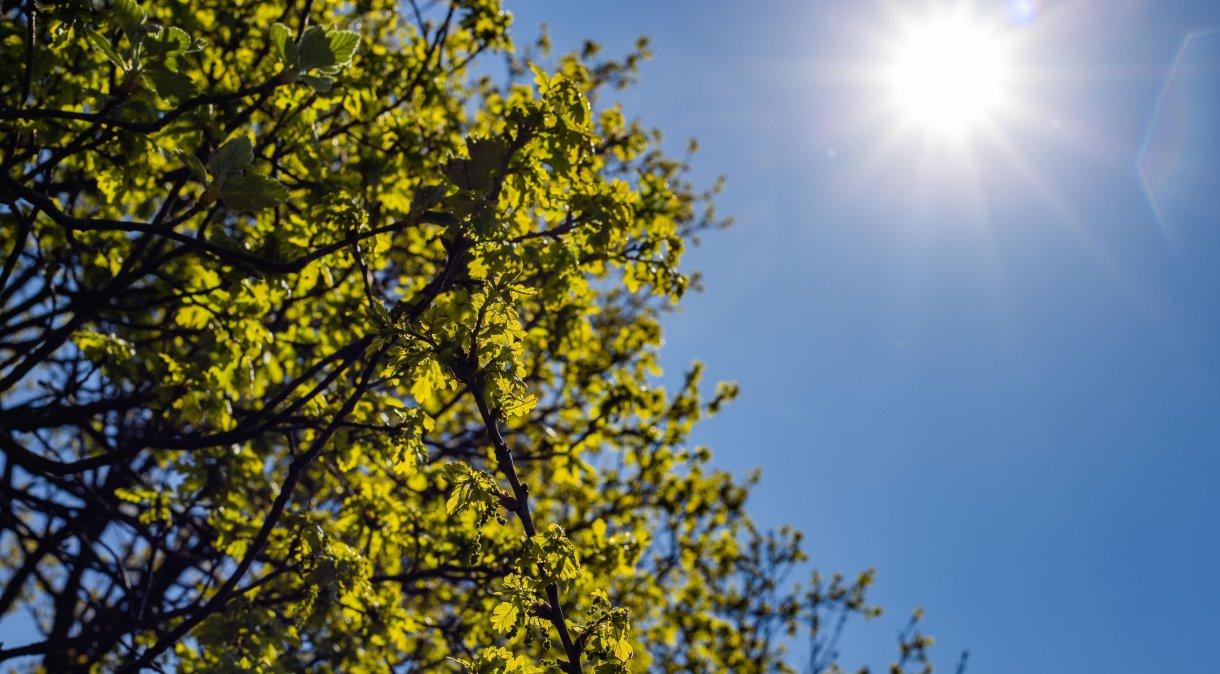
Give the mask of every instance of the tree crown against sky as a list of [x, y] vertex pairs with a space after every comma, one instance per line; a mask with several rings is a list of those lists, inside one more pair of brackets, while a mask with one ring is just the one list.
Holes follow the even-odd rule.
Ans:
[[[605, 59], [593, 43], [542, 68], [546, 40], [518, 51], [507, 36], [512, 17], [493, 0], [401, 5], [396, 2], [114, 2], [6, 3], [0, 34], [0, 230], [4, 244], [0, 289], [1, 614], [28, 614], [40, 637], [0, 646], [0, 662], [33, 663], [47, 671], [708, 671], [759, 672], [833, 668], [841, 617], [877, 612], [864, 600], [871, 573], [791, 586], [787, 575], [805, 559], [798, 532], [760, 530], [742, 510], [753, 478], [740, 479], [710, 466], [710, 452], [687, 441], [693, 426], [736, 395], [733, 385], [702, 386], [696, 364], [669, 390], [659, 384], [660, 319], [697, 280], [679, 267], [684, 249], [701, 232], [720, 224], [706, 192], [686, 181], [686, 160], [665, 154], [657, 133], [628, 118], [613, 93], [630, 84], [647, 44], [621, 59]], [[913, 626], [903, 634], [897, 671], [924, 667], [927, 639]], [[784, 655], [790, 643], [812, 646], [809, 656]]]

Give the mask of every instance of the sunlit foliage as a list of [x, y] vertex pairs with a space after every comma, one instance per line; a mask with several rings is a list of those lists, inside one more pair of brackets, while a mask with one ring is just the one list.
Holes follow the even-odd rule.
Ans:
[[[164, 671], [771, 672], [804, 666], [785, 646], [813, 643], [813, 670], [832, 668], [840, 614], [875, 614], [863, 596], [872, 574], [790, 587], [786, 575], [804, 559], [797, 532], [758, 530], [742, 511], [752, 480], [711, 468], [709, 450], [689, 444], [692, 426], [736, 395], [732, 384], [704, 388], [696, 365], [669, 391], [659, 385], [660, 318], [696, 281], [679, 263], [696, 234], [720, 224], [707, 193], [688, 184], [685, 165], [613, 101], [630, 83], [648, 45], [614, 61], [595, 47], [552, 59], [544, 40], [518, 51], [507, 36], [512, 17], [494, 0], [403, 4], [395, 0], [275, 2], [6, 1], [0, 29], [0, 283], [0, 447], [3, 451], [0, 614], [30, 613], [43, 638], [0, 645], [0, 659], [49, 671]], [[911, 632], [899, 667], [922, 667], [925, 637]]]

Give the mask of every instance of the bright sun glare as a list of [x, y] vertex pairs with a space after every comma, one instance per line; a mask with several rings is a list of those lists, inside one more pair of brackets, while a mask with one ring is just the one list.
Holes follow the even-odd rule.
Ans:
[[961, 136], [989, 123], [1005, 106], [1009, 85], [1009, 60], [1002, 40], [983, 25], [962, 16], [950, 16], [908, 26], [897, 43], [886, 72], [886, 85], [891, 97], [891, 103], [905, 121], [942, 136]]

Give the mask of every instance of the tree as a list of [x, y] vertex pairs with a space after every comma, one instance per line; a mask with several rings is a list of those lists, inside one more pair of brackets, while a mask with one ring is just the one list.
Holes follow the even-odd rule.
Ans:
[[[481, 672], [784, 671], [785, 645], [802, 628], [811, 634], [813, 670], [832, 667], [840, 615], [876, 613], [863, 597], [872, 573], [789, 588], [782, 578], [804, 560], [798, 532], [757, 529], [742, 508], [751, 484], [711, 467], [708, 449], [688, 446], [691, 428], [735, 396], [729, 383], [706, 393], [695, 365], [674, 392], [659, 386], [660, 318], [697, 280], [679, 267], [685, 245], [720, 222], [711, 207], [712, 194], [688, 183], [685, 162], [665, 155], [656, 135], [607, 98], [631, 82], [647, 43], [622, 59], [604, 59], [592, 43], [546, 70], [512, 48], [509, 15], [493, 0], [399, 4], [398, 0], [246, 1], [6, 0], [0, 31], [0, 204], [0, 447], [4, 457], [0, 488], [0, 614], [28, 611], [44, 637], [0, 646], [0, 661], [35, 662], [45, 671], [456, 671]], [[898, 666], [922, 665], [926, 637], [911, 631]], [[509, 68], [503, 80], [486, 75], [498, 59]]]

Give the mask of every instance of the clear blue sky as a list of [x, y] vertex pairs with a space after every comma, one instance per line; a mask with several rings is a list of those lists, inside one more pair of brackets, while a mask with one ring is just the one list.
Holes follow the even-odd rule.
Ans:
[[[713, 378], [740, 380], [743, 398], [700, 432], [723, 467], [765, 470], [751, 506], [764, 524], [793, 523], [808, 532], [816, 564], [825, 569], [879, 568], [877, 595], [889, 617], [854, 629], [845, 646], [845, 664], [887, 664], [906, 609], [922, 603], [946, 670], [963, 647], [972, 650], [971, 671], [992, 674], [1216, 672], [1220, 628], [1220, 494], [1220, 126], [1220, 37], [1198, 32], [1220, 27], [1220, 3], [1155, 1], [1044, 2], [1034, 17], [1007, 25], [1023, 74], [1016, 97], [1023, 113], [995, 120], [994, 132], [948, 151], [914, 135], [888, 140], [894, 122], [876, 114], [877, 101], [854, 75], [891, 38], [893, 9], [911, 2], [566, 2], [534, 0], [512, 3], [522, 37], [545, 20], [560, 50], [590, 36], [621, 53], [639, 33], [652, 36], [655, 52], [641, 84], [624, 98], [630, 112], [668, 131], [676, 147], [690, 135], [700, 138], [699, 176], [729, 175], [721, 208], [738, 220], [730, 231], [707, 236], [689, 260], [705, 274], [707, 290], [668, 322], [666, 361], [673, 371], [700, 357]], [[975, 3], [984, 11], [1004, 11], [998, 1]]]

